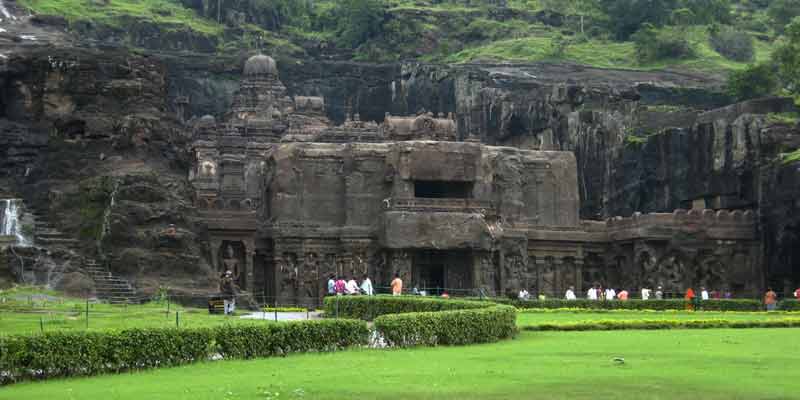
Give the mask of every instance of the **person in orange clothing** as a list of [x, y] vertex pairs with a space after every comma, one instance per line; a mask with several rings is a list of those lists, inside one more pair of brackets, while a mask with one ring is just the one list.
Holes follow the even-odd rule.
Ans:
[[392, 280], [390, 285], [391, 287], [393, 297], [394, 296], [400, 296], [402, 293], [403, 282], [401, 278], [400, 277], [399, 273], [396, 273], [395, 276], [394, 280]]
[[694, 290], [690, 287], [689, 287], [686, 292], [685, 296], [686, 304], [685, 308], [690, 311], [694, 311], [694, 301], [696, 297]]
[[764, 298], [764, 303], [766, 306], [767, 311], [774, 311], [776, 307], [777, 301], [777, 296], [776, 292], [773, 291], [772, 288], [768, 288], [768, 291], [765, 293]]

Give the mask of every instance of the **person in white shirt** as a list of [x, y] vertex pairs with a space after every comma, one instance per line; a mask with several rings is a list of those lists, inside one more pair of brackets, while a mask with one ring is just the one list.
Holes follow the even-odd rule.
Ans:
[[349, 295], [355, 295], [359, 293], [359, 287], [357, 283], [354, 278], [352, 278], [346, 283], [345, 290], [346, 294]]
[[616, 291], [612, 288], [607, 288], [605, 294], [605, 299], [608, 300], [612, 300], [616, 298]]
[[587, 292], [587, 299], [590, 300], [598, 300], [598, 298], [597, 291], [595, 287], [591, 287]]
[[365, 275], [362, 282], [360, 289], [365, 295], [370, 296], [374, 295], [374, 290], [373, 286], [369, 277]]
[[571, 286], [566, 292], [565, 297], [566, 300], [576, 300], [576, 296], [574, 292], [574, 287]]
[[701, 299], [704, 301], [709, 300], [709, 293], [705, 287], [701, 287]]
[[651, 290], [652, 289], [646, 288], [642, 288], [641, 291], [641, 296], [642, 300], [648, 300], [650, 296]]
[[518, 295], [519, 300], [529, 300], [530, 298], [529, 292], [525, 289], [521, 289]]

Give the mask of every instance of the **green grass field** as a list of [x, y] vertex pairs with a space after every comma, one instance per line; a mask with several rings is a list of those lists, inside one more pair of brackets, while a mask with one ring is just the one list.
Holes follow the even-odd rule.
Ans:
[[[683, 330], [652, 331], [523, 333], [516, 339], [494, 344], [465, 347], [425, 348], [406, 350], [356, 350], [327, 354], [312, 354], [248, 361], [212, 362], [183, 367], [137, 373], [14, 385], [0, 389], [0, 399], [302, 399], [521, 399], [617, 399], [621, 397], [643, 399], [701, 398], [705, 399], [783, 399], [800, 398], [797, 388], [800, 371], [796, 366], [800, 363], [800, 329], [769, 329], [735, 330], [720, 329], [699, 331]], [[614, 362], [615, 357], [624, 357], [624, 364]]]
[[628, 311], [618, 312], [596, 312], [587, 311], [583, 312], [518, 312], [517, 323], [520, 327], [544, 323], [568, 323], [603, 320], [711, 320], [756, 321], [786, 318], [800, 318], [800, 313], [791, 313], [777, 312], [773, 313], [759, 312], [641, 312]]
[[[86, 300], [62, 297], [60, 293], [34, 288], [18, 288], [0, 292], [0, 335], [9, 334], [33, 334], [42, 332], [59, 331], [87, 330], [86, 311]], [[269, 323], [269, 321], [244, 320], [236, 317], [217, 314], [212, 315], [205, 309], [184, 307], [164, 302], [153, 302], [140, 305], [114, 305], [102, 303], [89, 303], [88, 331], [115, 329], [161, 327], [174, 327], [178, 325], [182, 328], [204, 327], [232, 323]], [[57, 298], [57, 301], [43, 301], [42, 298]], [[176, 311], [179, 315], [176, 323]]]

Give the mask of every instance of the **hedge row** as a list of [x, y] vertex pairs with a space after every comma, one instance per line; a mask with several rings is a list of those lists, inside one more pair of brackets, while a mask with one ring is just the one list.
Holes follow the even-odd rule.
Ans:
[[[610, 309], [647, 310], [681, 310], [686, 308], [686, 301], [682, 299], [642, 300], [633, 300], [621, 301], [617, 300], [609, 301], [600, 301], [583, 299], [573, 300], [552, 299], [544, 300], [514, 300], [498, 298], [492, 300], [498, 303], [512, 305], [521, 309], [537, 308], [542, 309], [574, 308], [589, 309]], [[763, 305], [759, 300], [745, 299], [726, 299], [722, 300], [709, 300], [697, 302], [697, 310], [712, 311], [760, 311], [765, 309]]]
[[450, 299], [444, 299], [436, 297], [410, 296], [392, 296], [381, 295], [377, 296], [329, 296], [324, 298], [324, 312], [327, 317], [338, 318], [352, 318], [370, 321], [381, 315], [417, 312], [430, 312], [484, 308], [491, 306], [493, 302], [485, 302]]
[[396, 346], [405, 347], [419, 345], [433, 346], [438, 345], [460, 345], [493, 342], [514, 336], [517, 332], [516, 321], [516, 311], [513, 307], [504, 305], [493, 305], [486, 308], [432, 312], [421, 312], [385, 315], [376, 318], [374, 322], [377, 331], [389, 346]]
[[784, 300], [779, 302], [777, 307], [779, 310], [790, 311], [800, 311], [800, 301], [796, 300]]
[[93, 332], [54, 332], [28, 336], [0, 336], [0, 383], [8, 383], [21, 380], [85, 375], [179, 365], [216, 358], [245, 358], [266, 357], [298, 352], [321, 351], [331, 351], [351, 346], [368, 344], [369, 330], [364, 322], [353, 320], [325, 320], [256, 325], [229, 325], [211, 328], [187, 329], [135, 329], [119, 331]]
[[800, 327], [800, 318], [788, 318], [784, 319], [753, 321], [740, 321], [719, 319], [699, 320], [602, 320], [571, 323], [543, 323], [522, 327], [526, 331], [589, 331], [612, 330], [646, 330], [679, 329], [750, 328], [795, 328]]
[[330, 317], [356, 318], [373, 321], [378, 335], [387, 345], [405, 347], [419, 345], [459, 345], [492, 342], [511, 337], [517, 332], [516, 321], [516, 309], [510, 306], [487, 302], [412, 296], [336, 296], [324, 298], [325, 314]]

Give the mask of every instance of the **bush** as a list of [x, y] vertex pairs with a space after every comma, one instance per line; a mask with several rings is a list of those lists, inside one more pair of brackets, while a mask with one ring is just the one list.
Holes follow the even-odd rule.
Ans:
[[711, 31], [709, 37], [709, 41], [711, 45], [719, 54], [728, 59], [741, 62], [751, 61], [754, 56], [754, 49], [753, 40], [751, 36], [745, 32], [739, 31], [729, 27], [725, 27]]
[[735, 329], [750, 328], [793, 328], [800, 327], [800, 318], [787, 318], [783, 319], [754, 321], [717, 320], [604, 320], [569, 323], [544, 323], [522, 327], [526, 331], [580, 331], [603, 330], [629, 330], [633, 329], [642, 330], [677, 329], [708, 329], [731, 328]]
[[516, 321], [516, 311], [513, 307], [502, 305], [494, 305], [487, 308], [434, 312], [422, 312], [387, 315], [380, 316], [374, 320], [375, 328], [388, 345], [405, 347], [419, 345], [460, 345], [492, 342], [511, 337], [517, 332]]
[[459, 345], [490, 342], [513, 336], [516, 332], [516, 310], [512, 307], [489, 302], [412, 296], [332, 296], [324, 298], [325, 315], [373, 320], [379, 335], [391, 346], [437, 345]]
[[726, 86], [727, 92], [738, 100], [744, 100], [766, 96], [774, 93], [778, 86], [778, 80], [776, 68], [768, 63], [761, 63], [763, 64], [751, 65], [740, 71], [734, 71], [730, 73]]
[[[573, 300], [554, 299], [541, 301], [535, 300], [523, 301], [502, 299], [495, 302], [512, 305], [521, 309], [528, 309], [532, 308], [545, 309], [574, 308], [585, 309], [624, 310], [654, 310], [658, 311], [671, 310], [685, 310], [686, 301], [682, 299], [648, 300], [608, 301], [599, 301], [583, 299]], [[759, 311], [764, 309], [758, 300], [742, 299], [728, 299], [700, 301], [698, 309], [705, 311]]]
[[686, 37], [685, 32], [674, 29], [667, 29], [657, 30], [650, 26], [644, 28], [632, 36], [638, 61], [643, 63], [669, 59], [682, 59], [694, 57], [695, 52], [691, 44]]
[[55, 332], [29, 336], [0, 336], [0, 384], [21, 380], [86, 375], [180, 365], [205, 360], [218, 354], [225, 358], [247, 358], [283, 355], [294, 352], [327, 351], [368, 343], [369, 330], [364, 322], [352, 320], [330, 320], [326, 321], [307, 321], [276, 324], [266, 323], [262, 325], [232, 325], [213, 328], [187, 329], [140, 329], [100, 332]]
[[791, 311], [800, 311], [800, 301], [787, 299], [787, 300], [780, 301], [777, 306], [778, 310]]
[[434, 297], [410, 296], [330, 296], [323, 298], [325, 316], [339, 318], [352, 318], [370, 321], [381, 315], [417, 312], [430, 312], [481, 308], [485, 308], [494, 304], [490, 302], [485, 302], [449, 299], [442, 299]]

